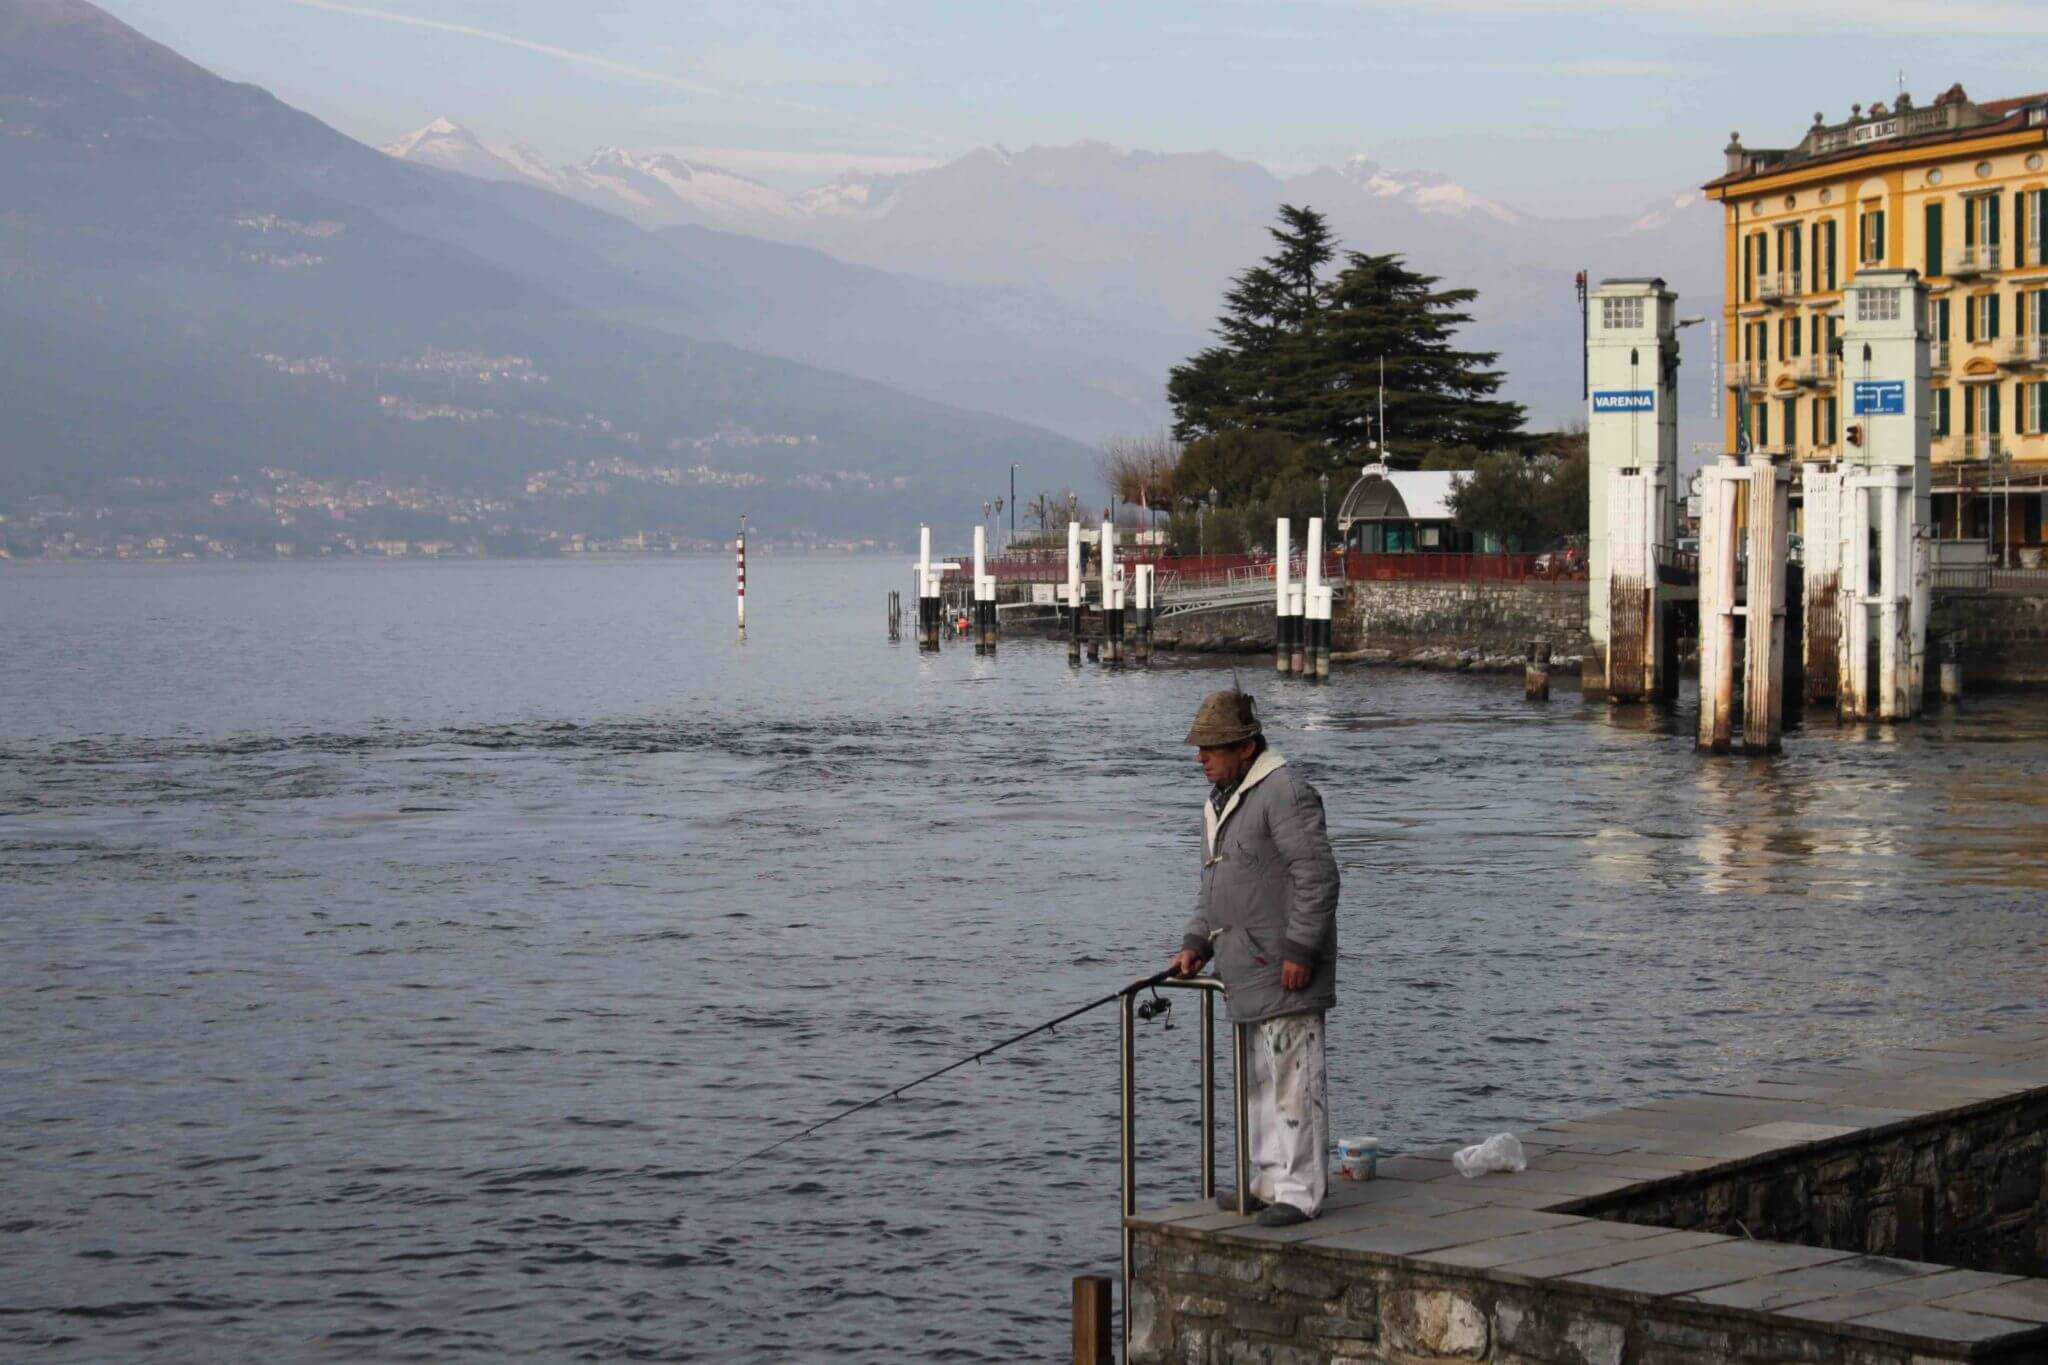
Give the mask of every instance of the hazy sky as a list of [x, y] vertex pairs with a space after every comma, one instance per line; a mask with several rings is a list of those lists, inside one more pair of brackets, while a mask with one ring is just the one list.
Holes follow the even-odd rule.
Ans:
[[223, 75], [259, 83], [365, 141], [382, 142], [443, 114], [493, 140], [527, 140], [554, 160], [579, 159], [601, 144], [717, 149], [731, 163], [781, 181], [822, 178], [849, 165], [912, 164], [999, 142], [1013, 147], [1091, 138], [1157, 151], [1220, 150], [1288, 171], [1362, 152], [1396, 168], [1441, 171], [1478, 191], [1542, 213], [1624, 211], [1717, 174], [1728, 131], [1739, 128], [1752, 146], [1795, 142], [1818, 108], [1837, 120], [1853, 103], [1893, 97], [1900, 73], [1922, 101], [1959, 80], [1980, 100], [2048, 87], [2048, 2], [2008, 0], [1444, 0], [1422, 5], [1353, 0], [1193, 0], [1115, 4], [747, 0], [100, 0], [113, 13]]

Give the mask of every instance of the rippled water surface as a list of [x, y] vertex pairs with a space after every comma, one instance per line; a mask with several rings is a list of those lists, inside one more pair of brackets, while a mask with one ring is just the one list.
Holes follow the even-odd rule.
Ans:
[[[1217, 667], [1069, 672], [1062, 648], [1012, 640], [996, 662], [884, 643], [883, 594], [906, 583], [896, 562], [756, 559], [750, 639], [733, 638], [728, 562], [0, 567], [0, 1352], [11, 1358], [527, 1356], [1024, 1360], [1061, 1353], [1070, 1276], [1115, 1265], [1115, 1016], [1104, 1010], [727, 1175], [716, 1171], [748, 1148], [1163, 964], [1194, 886], [1201, 779], [1178, 738]], [[1558, 700], [1532, 709], [1513, 681], [1356, 669], [1319, 688], [1278, 685], [1247, 661], [1280, 747], [1322, 786], [1343, 871], [1341, 1007], [1332, 1021], [1332, 1124], [1402, 1148], [1646, 1098], [1755, 1066], [1922, 1040], [2042, 1011], [2048, 703], [1990, 698], [1908, 728], [1809, 728], [1774, 762], [1696, 758], [1679, 717]], [[1146, 1195], [1162, 1200], [1192, 1179], [1193, 1028], [1141, 1036]]]

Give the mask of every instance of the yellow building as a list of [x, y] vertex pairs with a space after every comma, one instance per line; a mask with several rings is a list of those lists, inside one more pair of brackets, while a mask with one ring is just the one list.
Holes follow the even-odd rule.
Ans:
[[1854, 424], [1833, 342], [1840, 325], [1841, 289], [1862, 268], [1916, 269], [1929, 286], [1928, 330], [1933, 374], [1933, 485], [1938, 533], [1947, 538], [1987, 538], [2032, 561], [2043, 542], [2043, 498], [2048, 486], [2048, 94], [1974, 104], [1957, 85], [1924, 108], [1902, 93], [1894, 106], [1855, 107], [1847, 121], [1829, 125], [1820, 115], [1797, 146], [1783, 150], [1747, 149], [1736, 135], [1726, 150], [1727, 172], [1703, 188], [1725, 207], [1725, 337], [1729, 448], [1736, 448], [1739, 418], [1746, 416], [1751, 445], [1799, 460], [1838, 460]]

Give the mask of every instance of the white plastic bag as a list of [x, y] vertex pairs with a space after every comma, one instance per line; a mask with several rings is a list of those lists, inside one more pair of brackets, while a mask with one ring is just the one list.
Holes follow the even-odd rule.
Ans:
[[1525, 1170], [1527, 1163], [1523, 1148], [1514, 1134], [1502, 1132], [1476, 1145], [1466, 1147], [1453, 1154], [1452, 1161], [1457, 1171], [1466, 1178], [1473, 1178], [1494, 1171], [1517, 1172]]

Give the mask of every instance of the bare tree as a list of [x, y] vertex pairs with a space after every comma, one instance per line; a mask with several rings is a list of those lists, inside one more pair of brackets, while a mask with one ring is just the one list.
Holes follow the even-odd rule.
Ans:
[[1184, 448], [1169, 432], [1163, 430], [1144, 435], [1115, 437], [1105, 442], [1098, 467], [1104, 482], [1117, 500], [1155, 510], [1171, 510], [1174, 475]]

